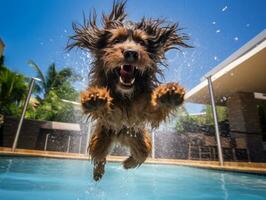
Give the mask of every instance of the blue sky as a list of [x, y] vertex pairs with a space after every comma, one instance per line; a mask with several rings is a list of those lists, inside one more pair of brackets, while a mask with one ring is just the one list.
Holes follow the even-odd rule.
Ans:
[[[182, 52], [172, 51], [167, 54], [169, 67], [165, 72], [165, 81], [178, 81], [188, 89], [190, 89], [199, 83], [201, 77], [220, 62], [260, 32], [266, 27], [266, 1], [262, 0], [236, 0], [230, 1], [226, 0], [180, 0], [176, 1], [148, 0], [143, 1], [139, 0], [128, 0], [126, 8], [130, 19], [134, 21], [139, 20], [142, 16], [158, 18], [163, 17], [171, 21], [180, 23], [186, 33], [191, 34], [191, 44], [196, 47], [192, 49], [186, 49]], [[82, 11], [88, 16], [91, 9], [94, 8], [100, 13], [103, 11], [108, 12], [112, 4], [112, 0], [39, 0], [0, 0], [1, 9], [0, 16], [1, 21], [0, 26], [0, 36], [6, 45], [5, 51], [6, 65], [18, 72], [23, 73], [28, 76], [34, 76], [34, 71], [27, 65], [27, 61], [31, 59], [38, 63], [44, 71], [54, 61], [58, 67], [71, 66], [86, 76], [87, 69], [89, 64], [89, 57], [86, 53], [78, 51], [65, 52], [65, 47], [69, 36], [72, 32], [71, 25], [72, 22], [82, 22]], [[189, 105], [188, 108], [193, 112], [199, 111], [200, 107]], [[78, 87], [85, 88], [85, 83], [80, 83]]]

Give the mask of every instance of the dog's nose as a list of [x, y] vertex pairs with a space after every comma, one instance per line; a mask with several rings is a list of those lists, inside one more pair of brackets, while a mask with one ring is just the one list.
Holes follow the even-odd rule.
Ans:
[[126, 61], [131, 62], [137, 61], [139, 56], [137, 51], [130, 49], [126, 50], [124, 52], [124, 57]]

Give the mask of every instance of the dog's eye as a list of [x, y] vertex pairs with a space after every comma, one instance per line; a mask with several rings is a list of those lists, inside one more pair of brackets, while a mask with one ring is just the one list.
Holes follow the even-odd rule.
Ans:
[[146, 43], [142, 40], [140, 40], [139, 43], [140, 45], [144, 46]]
[[113, 40], [113, 44], [115, 44], [123, 42], [125, 39], [126, 38], [118, 37], [120, 38], [116, 38]]
[[146, 44], [145, 41], [141, 39], [137, 39], [136, 42], [143, 46], [147, 45]]

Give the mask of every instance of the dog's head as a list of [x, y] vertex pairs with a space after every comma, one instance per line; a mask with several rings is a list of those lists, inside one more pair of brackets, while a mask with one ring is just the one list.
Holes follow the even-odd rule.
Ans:
[[96, 85], [107, 87], [114, 93], [129, 97], [134, 94], [143, 92], [153, 86], [157, 83], [156, 75], [161, 72], [160, 65], [165, 65], [165, 52], [171, 49], [178, 49], [178, 47], [191, 47], [184, 42], [189, 38], [183, 34], [179, 34], [179, 29], [178, 24], [172, 24], [168, 23], [164, 20], [158, 19], [143, 19], [139, 22], [125, 21], [126, 15], [124, 8], [126, 2], [114, 2], [111, 13], [107, 15], [103, 14], [101, 28], [96, 24], [96, 14], [94, 11], [88, 21], [84, 16], [84, 25], [72, 24], [75, 34], [70, 37], [70, 41], [68, 45], [68, 49], [75, 47], [79, 47], [90, 51], [94, 60], [91, 70], [91, 82]]

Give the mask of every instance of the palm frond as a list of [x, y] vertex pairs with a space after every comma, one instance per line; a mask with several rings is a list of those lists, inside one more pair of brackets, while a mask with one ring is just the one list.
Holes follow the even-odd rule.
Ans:
[[47, 89], [48, 91], [54, 87], [57, 80], [58, 73], [56, 69], [55, 63], [52, 63], [49, 67], [47, 73], [46, 80], [47, 78]]
[[44, 87], [44, 90], [46, 90], [47, 86], [47, 82], [44, 74], [40, 68], [33, 60], [29, 60], [28, 62], [28, 66], [29, 64], [37, 73], [37, 77], [41, 79], [43, 87]]

